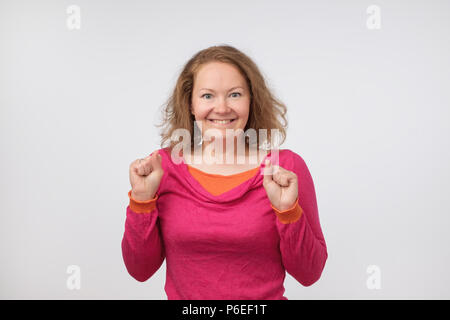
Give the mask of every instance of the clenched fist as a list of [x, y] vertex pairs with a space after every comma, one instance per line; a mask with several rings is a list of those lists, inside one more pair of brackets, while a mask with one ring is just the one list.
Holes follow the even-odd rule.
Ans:
[[293, 207], [298, 197], [298, 182], [297, 175], [293, 172], [285, 169], [279, 166], [272, 166], [270, 160], [266, 160], [265, 165], [264, 172], [263, 185], [266, 191], [268, 197], [273, 207], [274, 207], [280, 211], [284, 211]]
[[161, 156], [156, 149], [155, 152], [143, 159], [138, 159], [132, 162], [129, 169], [130, 182], [132, 189], [131, 195], [133, 199], [140, 201], [146, 201], [154, 198], [159, 186], [164, 173], [161, 164]]

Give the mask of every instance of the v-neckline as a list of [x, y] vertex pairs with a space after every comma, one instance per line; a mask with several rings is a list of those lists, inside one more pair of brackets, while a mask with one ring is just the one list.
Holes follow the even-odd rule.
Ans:
[[[252, 186], [263, 180], [263, 176], [262, 171], [265, 167], [264, 163], [266, 158], [270, 157], [272, 151], [269, 151], [264, 157], [258, 166], [259, 170], [251, 178], [246, 180], [240, 184], [225, 192], [218, 195], [213, 195], [202, 186], [199, 181], [195, 179], [189, 171], [188, 165], [185, 163], [185, 159], [181, 156], [181, 161], [178, 165], [174, 164], [169, 154], [168, 156], [170, 160], [174, 165], [178, 166], [182, 173], [188, 183], [192, 188], [203, 200], [207, 202], [218, 203], [227, 203], [232, 202], [242, 197], [248, 190]], [[257, 169], [255, 168], [250, 170]]]
[[194, 170], [200, 172], [200, 174], [210, 177], [217, 178], [223, 178], [227, 179], [228, 178], [232, 178], [242, 175], [251, 171], [255, 171], [256, 169], [260, 168], [260, 165], [257, 167], [236, 173], [231, 174], [229, 175], [215, 174], [207, 172], [206, 172], [191, 165], [186, 164], [189, 170]]

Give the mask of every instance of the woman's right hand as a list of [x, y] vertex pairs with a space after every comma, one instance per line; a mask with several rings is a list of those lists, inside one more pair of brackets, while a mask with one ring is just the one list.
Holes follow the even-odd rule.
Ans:
[[140, 201], [146, 201], [154, 198], [159, 186], [164, 173], [161, 164], [161, 156], [157, 150], [145, 158], [136, 160], [131, 163], [129, 170], [130, 183], [132, 188], [132, 192], [131, 195], [133, 199]]

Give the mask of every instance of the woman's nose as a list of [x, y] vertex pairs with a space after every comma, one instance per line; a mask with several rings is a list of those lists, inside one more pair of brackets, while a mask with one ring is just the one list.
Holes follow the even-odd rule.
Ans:
[[223, 113], [228, 112], [230, 109], [227, 103], [226, 99], [222, 98], [221, 98], [219, 99], [218, 99], [216, 104], [214, 108], [216, 112]]

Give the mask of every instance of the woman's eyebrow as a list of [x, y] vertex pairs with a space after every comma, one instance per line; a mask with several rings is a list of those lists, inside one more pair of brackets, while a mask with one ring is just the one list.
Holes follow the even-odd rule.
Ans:
[[[233, 87], [228, 90], [229, 91], [239, 88], [243, 89], [245, 89], [239, 86], [235, 86], [237, 87]], [[202, 88], [198, 90], [206, 90], [214, 92], [216, 92], [212, 89], [206, 88]]]

